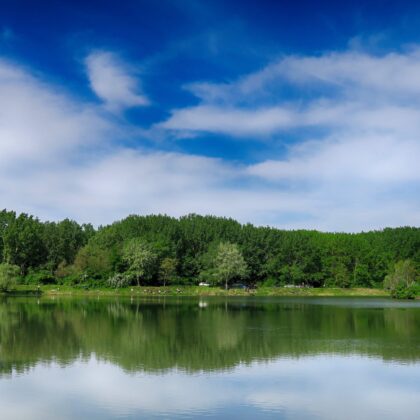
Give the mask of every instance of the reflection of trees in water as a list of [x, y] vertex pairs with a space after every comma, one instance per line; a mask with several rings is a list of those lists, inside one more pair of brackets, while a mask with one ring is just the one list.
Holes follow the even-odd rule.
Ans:
[[420, 310], [416, 308], [383, 308], [316, 305], [283, 301], [275, 303], [248, 302], [245, 306], [243, 300], [210, 300], [206, 308], [196, 300], [185, 300], [181, 305], [170, 299], [163, 302], [139, 300], [129, 301], [119, 300], [101, 301], [85, 299], [67, 299], [52, 301], [14, 298], [0, 303], [0, 369], [2, 373], [24, 370], [39, 361], [55, 361], [64, 365], [80, 357], [88, 357], [94, 352], [99, 359], [110, 361], [129, 371], [157, 371], [177, 367], [188, 371], [222, 369], [230, 368], [241, 362], [279, 357], [296, 357], [324, 353], [365, 354], [392, 360], [415, 361], [420, 360], [419, 347]]

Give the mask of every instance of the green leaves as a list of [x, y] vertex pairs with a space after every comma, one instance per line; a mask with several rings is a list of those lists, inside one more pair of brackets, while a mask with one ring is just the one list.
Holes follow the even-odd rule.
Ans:
[[152, 276], [156, 261], [157, 261], [157, 255], [149, 244], [142, 240], [137, 238], [135, 238], [126, 242], [123, 249], [123, 260], [128, 264], [128, 271], [135, 276], [138, 285], [140, 285], [140, 280], [149, 280]]
[[0, 266], [0, 292], [7, 292], [11, 290], [16, 284], [19, 276], [20, 268], [17, 266], [6, 263], [2, 263]]
[[244, 278], [247, 274], [247, 265], [239, 249], [237, 244], [224, 243], [220, 243], [218, 247], [214, 264], [215, 272], [216, 275], [225, 285], [226, 290], [230, 281], [236, 278]]
[[[249, 283], [256, 284], [270, 279], [271, 284], [278, 286], [292, 284], [319, 287], [324, 285], [338, 287], [380, 287], [390, 267], [397, 261], [410, 259], [416, 267], [420, 266], [420, 229], [407, 227], [353, 234], [341, 233], [326, 233], [306, 230], [288, 231], [267, 227], [256, 227], [250, 224], [242, 225], [231, 219], [211, 216], [189, 215], [178, 219], [163, 215], [131, 216], [95, 231], [91, 225], [80, 225], [76, 222], [66, 219], [60, 222], [43, 222], [31, 216], [3, 210], [0, 214], [0, 261], [19, 266], [21, 275], [49, 272], [53, 281], [68, 278], [72, 281], [100, 283], [116, 274], [126, 272], [133, 281], [156, 285], [174, 281], [185, 284], [194, 284], [201, 280], [213, 284], [225, 284], [244, 277]], [[247, 269], [244, 276], [242, 261]]]
[[177, 260], [174, 258], [166, 257], [160, 262], [159, 276], [164, 286], [165, 286], [170, 282], [172, 281], [176, 274], [177, 266]]
[[397, 262], [386, 277], [384, 281], [384, 288], [389, 289], [392, 297], [402, 299], [414, 299], [418, 291], [417, 283], [419, 279], [418, 273], [414, 264], [411, 260], [407, 259], [407, 260]]

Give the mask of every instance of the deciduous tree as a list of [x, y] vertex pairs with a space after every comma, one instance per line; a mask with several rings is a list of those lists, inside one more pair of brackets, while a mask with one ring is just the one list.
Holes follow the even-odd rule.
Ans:
[[147, 243], [140, 239], [135, 238], [126, 242], [123, 249], [123, 260], [127, 263], [129, 272], [134, 275], [138, 286], [140, 286], [140, 280], [149, 280], [152, 276], [157, 257], [151, 246]]
[[2, 263], [0, 266], [0, 291], [5, 292], [9, 291], [16, 285], [20, 270], [18, 266], [6, 263]]
[[215, 269], [220, 282], [224, 283], [226, 291], [227, 290], [229, 282], [235, 278], [242, 278], [246, 276], [247, 272], [247, 265], [239, 249], [237, 244], [225, 243], [220, 243], [217, 252], [215, 262]]

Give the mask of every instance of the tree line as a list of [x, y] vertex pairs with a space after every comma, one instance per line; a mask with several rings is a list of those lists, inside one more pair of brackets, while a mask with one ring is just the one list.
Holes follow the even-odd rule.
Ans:
[[270, 227], [257, 227], [250, 224], [241, 224], [232, 219], [210, 216], [191, 215], [175, 218], [164, 215], [130, 216], [120, 221], [96, 229], [90, 224], [80, 224], [68, 219], [58, 222], [43, 222], [34, 216], [3, 210], [0, 214], [0, 278], [12, 277], [12, 271], [20, 282], [41, 284], [52, 283], [93, 286], [97, 285], [117, 287], [136, 285], [196, 284], [200, 282], [227, 287], [236, 281], [249, 286], [259, 285], [272, 286], [293, 285], [319, 287], [381, 287], [386, 277], [385, 285], [392, 288], [404, 275], [408, 283], [417, 281], [420, 265], [420, 228], [412, 227], [386, 228], [382, 230], [357, 233], [326, 233], [313, 230], [283, 230]]

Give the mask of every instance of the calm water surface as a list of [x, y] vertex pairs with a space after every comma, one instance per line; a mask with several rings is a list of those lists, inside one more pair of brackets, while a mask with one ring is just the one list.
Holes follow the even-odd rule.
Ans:
[[386, 299], [285, 298], [175, 299], [132, 299], [11, 298], [0, 300], [0, 419], [47, 419], [168, 418], [230, 418], [251, 419], [260, 418], [293, 419], [418, 419], [420, 404], [420, 302], [393, 302]]

